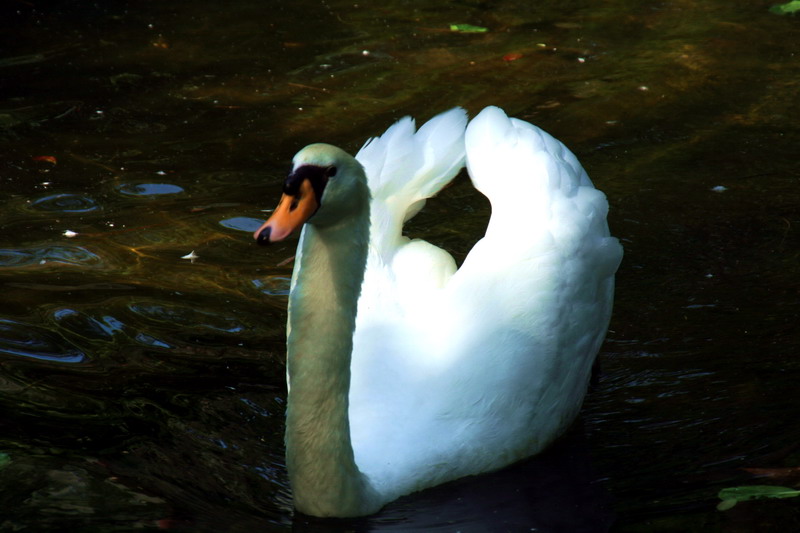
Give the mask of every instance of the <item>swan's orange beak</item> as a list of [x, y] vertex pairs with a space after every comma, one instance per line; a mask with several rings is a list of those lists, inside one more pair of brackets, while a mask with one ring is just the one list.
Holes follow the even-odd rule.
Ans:
[[310, 217], [316, 212], [319, 206], [313, 187], [308, 179], [304, 179], [301, 183], [297, 195], [283, 194], [278, 205], [268, 220], [254, 233], [254, 237], [259, 244], [267, 244], [284, 240], [298, 228]]

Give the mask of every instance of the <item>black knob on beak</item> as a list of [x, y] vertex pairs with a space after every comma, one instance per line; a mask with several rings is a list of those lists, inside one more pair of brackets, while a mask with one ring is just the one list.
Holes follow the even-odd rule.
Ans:
[[270, 238], [271, 232], [271, 226], [266, 226], [257, 234], [256, 240], [259, 245], [267, 245], [271, 244]]

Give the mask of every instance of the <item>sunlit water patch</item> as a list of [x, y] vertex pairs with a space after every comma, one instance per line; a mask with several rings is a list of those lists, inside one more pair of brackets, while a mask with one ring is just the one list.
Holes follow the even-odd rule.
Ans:
[[5, 319], [0, 319], [0, 355], [18, 356], [35, 359], [65, 363], [79, 363], [85, 360], [85, 354], [57, 335], [43, 328], [31, 324]]
[[57, 194], [46, 196], [33, 201], [30, 205], [34, 209], [42, 211], [60, 213], [86, 213], [98, 210], [100, 207], [94, 199], [87, 196], [76, 194]]

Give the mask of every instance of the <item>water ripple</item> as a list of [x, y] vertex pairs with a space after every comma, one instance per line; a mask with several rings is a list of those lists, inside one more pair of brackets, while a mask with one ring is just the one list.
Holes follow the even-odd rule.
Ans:
[[234, 318], [179, 305], [170, 305], [161, 303], [149, 302], [147, 303], [135, 303], [128, 305], [131, 311], [148, 320], [168, 325], [172, 328], [176, 326], [197, 327], [228, 333], [237, 333], [245, 330], [245, 326]]
[[278, 275], [274, 275], [252, 280], [252, 285], [264, 294], [271, 296], [288, 296], [290, 291], [291, 281], [291, 277]]
[[144, 333], [138, 333], [134, 339], [139, 343], [148, 346], [158, 348], [163, 348], [170, 349], [174, 347], [167, 342], [163, 341]]
[[59, 336], [43, 328], [29, 324], [6, 319], [0, 319], [0, 354], [27, 357], [42, 360], [66, 363], [79, 363], [85, 360], [86, 355]]
[[58, 324], [68, 330], [84, 337], [109, 339], [118, 333], [122, 333], [125, 326], [124, 324], [112, 316], [104, 316], [99, 319], [93, 317], [79, 311], [67, 308], [57, 309], [52, 315]]
[[56, 194], [40, 198], [31, 203], [31, 207], [41, 211], [68, 213], [85, 213], [94, 211], [100, 208], [96, 201], [90, 197], [77, 194]]
[[62, 308], [53, 311], [53, 318], [56, 323], [67, 332], [78, 335], [87, 340], [92, 341], [97, 340], [107, 342], [113, 341], [116, 337], [123, 336], [132, 337], [135, 342], [150, 347], [171, 349], [173, 346], [144, 332], [132, 332], [128, 325], [108, 313], [101, 316], [93, 316], [84, 312], [68, 308]]
[[19, 268], [40, 265], [52, 264], [85, 267], [95, 267], [102, 266], [103, 262], [99, 256], [80, 246], [67, 246], [55, 245], [16, 249], [0, 249], [0, 268]]

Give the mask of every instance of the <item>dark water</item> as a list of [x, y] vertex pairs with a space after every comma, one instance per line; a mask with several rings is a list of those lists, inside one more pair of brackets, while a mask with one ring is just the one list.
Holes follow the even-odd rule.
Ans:
[[[0, 10], [0, 285], [0, 531], [127, 531], [154, 528], [194, 531], [382, 530], [395, 531], [791, 531], [800, 527], [800, 500], [744, 501], [728, 512], [715, 510], [720, 488], [752, 484], [798, 485], [800, 408], [797, 398], [800, 193], [799, 19], [769, 13], [770, 1], [520, 1], [429, 3], [135, 1], [72, 2], [3, 0]], [[490, 103], [540, 125], [571, 146], [611, 203], [611, 228], [625, 246], [611, 331], [601, 354], [602, 372], [571, 435], [543, 456], [493, 475], [455, 483], [402, 499], [370, 519], [329, 523], [293, 516], [282, 451], [285, 304], [294, 243], [258, 249], [247, 232], [274, 206], [289, 159], [303, 144], [326, 140], [352, 150], [406, 113], [423, 120], [456, 104], [474, 113]], [[461, 179], [414, 220], [410, 232], [444, 245], [461, 258], [480, 234], [489, 206]], [[449, 32], [451, 22], [488, 27], [477, 35]], [[756, 478], [744, 468], [768, 468], [773, 477]]]

